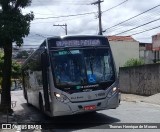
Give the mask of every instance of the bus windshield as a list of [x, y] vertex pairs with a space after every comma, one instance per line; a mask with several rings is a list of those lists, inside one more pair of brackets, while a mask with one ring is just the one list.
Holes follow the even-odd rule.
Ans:
[[82, 83], [86, 80], [85, 71], [85, 66], [83, 60], [82, 55], [79, 51], [79, 50], [66, 50], [62, 51], [57, 51], [53, 53], [54, 55], [54, 73], [57, 86], [58, 85], [78, 85]]
[[66, 49], [55, 51], [51, 51], [52, 57], [52, 61], [54, 72], [55, 82], [57, 86], [67, 86], [80, 85], [84, 85], [97, 84], [103, 82], [114, 81], [114, 68], [113, 63], [111, 57], [111, 53], [109, 49], [107, 48], [98, 48], [94, 47], [94, 48], [74, 49]]

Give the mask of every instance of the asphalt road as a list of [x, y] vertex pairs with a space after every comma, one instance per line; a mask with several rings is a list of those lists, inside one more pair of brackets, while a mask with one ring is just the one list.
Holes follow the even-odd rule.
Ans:
[[[136, 126], [142, 124], [142, 125], [146, 125], [146, 124], [153, 126], [154, 124], [148, 124], [149, 123], [159, 123], [155, 125], [160, 125], [160, 109], [160, 105], [155, 105], [147, 103], [141, 102], [135, 102], [129, 101], [131, 102], [122, 101], [120, 105], [117, 109], [113, 109], [100, 111], [93, 114], [84, 114], [71, 116], [67, 116], [55, 118], [51, 118], [44, 115], [38, 110], [32, 106], [28, 107], [25, 100], [24, 99], [22, 93], [22, 91], [15, 91], [17, 92], [12, 92], [12, 99], [13, 101], [17, 101], [17, 105], [13, 108], [15, 112], [14, 111], [14, 116], [9, 118], [9, 122], [25, 124], [27, 123], [32, 124], [30, 123], [41, 124], [55, 131], [78, 131], [78, 132], [83, 131], [88, 131], [86, 132], [93, 131], [91, 132], [98, 131], [108, 131], [106, 132], [112, 131], [123, 132], [134, 131], [132, 132], [139, 131], [143, 132], [160, 131], [160, 130], [156, 129], [107, 129], [111, 126], [109, 125], [117, 126], [117, 122], [120, 126], [125, 125], [131, 125]], [[43, 129], [41, 130], [38, 131], [45, 131], [43, 132], [47, 131]], [[141, 123], [139, 124], [133, 124], [135, 123]]]

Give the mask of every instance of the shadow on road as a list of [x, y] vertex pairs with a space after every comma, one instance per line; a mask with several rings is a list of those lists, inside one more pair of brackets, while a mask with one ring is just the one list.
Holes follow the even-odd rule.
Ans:
[[16, 111], [15, 112], [15, 116], [17, 120], [17, 123], [26, 124], [41, 124], [43, 129], [42, 131], [48, 129], [65, 129], [65, 132], [70, 129], [74, 130], [83, 129], [94, 127], [96, 128], [98, 125], [99, 127], [102, 125], [116, 123], [120, 121], [119, 119], [108, 116], [104, 114], [95, 112], [96, 113], [88, 113], [75, 115], [65, 116], [53, 118], [47, 116], [41, 113], [39, 110], [32, 106], [28, 107], [26, 103], [24, 103], [20, 105], [24, 108], [22, 110]]

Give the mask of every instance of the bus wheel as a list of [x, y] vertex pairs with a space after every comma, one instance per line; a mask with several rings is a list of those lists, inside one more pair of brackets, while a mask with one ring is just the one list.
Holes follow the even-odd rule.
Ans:
[[27, 106], [31, 106], [31, 105], [28, 100], [28, 96], [26, 96]]
[[95, 111], [90, 111], [92, 112], [88, 112], [88, 114], [93, 115], [98, 113]]
[[43, 102], [42, 97], [41, 93], [40, 95], [39, 93], [39, 105], [40, 111], [44, 112]]
[[92, 116], [98, 113], [96, 111], [93, 111], [89, 112], [83, 113], [90, 116], [91, 115]]

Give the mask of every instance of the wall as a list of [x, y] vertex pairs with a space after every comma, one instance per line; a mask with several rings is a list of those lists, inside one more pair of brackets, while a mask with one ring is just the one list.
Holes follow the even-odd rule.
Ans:
[[136, 58], [139, 59], [139, 43], [136, 41], [109, 41], [112, 51], [116, 66], [117, 71], [119, 71], [119, 67], [125, 66], [124, 65], [126, 62], [127, 61], [132, 58]]
[[152, 64], [154, 59], [154, 56], [153, 51], [149, 50], [140, 50], [139, 52], [140, 56], [140, 60], [141, 58], [143, 60], [145, 64]]
[[154, 49], [158, 48], [159, 50], [160, 46], [160, 34], [157, 34], [152, 36], [153, 49]]
[[139, 43], [139, 55], [140, 59], [142, 59], [143, 60], [145, 64], [153, 64], [154, 60], [154, 54], [152, 50], [152, 43]]
[[146, 95], [152, 95], [160, 92], [160, 64], [150, 64], [146, 65], [143, 65], [143, 66], [120, 68], [119, 75], [120, 79], [119, 77], [120, 88], [122, 92], [133, 94]]

